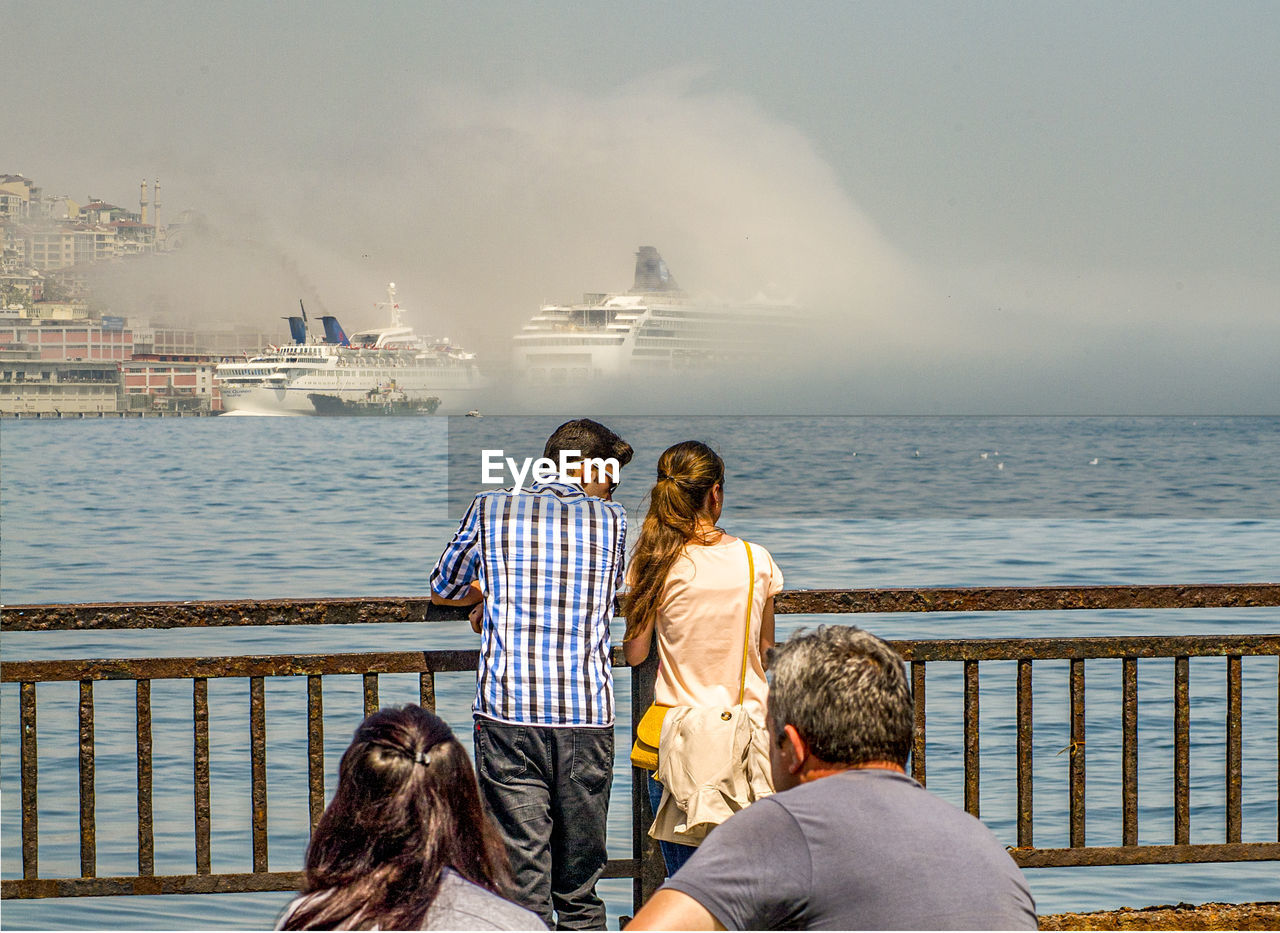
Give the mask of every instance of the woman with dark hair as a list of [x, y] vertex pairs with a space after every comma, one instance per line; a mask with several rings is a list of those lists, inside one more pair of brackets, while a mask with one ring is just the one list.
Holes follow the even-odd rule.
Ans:
[[489, 930], [545, 930], [538, 916], [504, 899], [510, 880], [504, 846], [481, 806], [475, 777], [467, 753], [443, 719], [413, 704], [384, 709], [363, 720], [341, 760], [337, 791], [317, 826], [308, 845], [302, 891], [281, 916], [276, 929]]
[[[733, 756], [743, 755], [737, 786], [745, 792], [728, 804], [731, 810], [771, 791], [764, 715], [768, 690], [764, 662], [774, 637], [773, 596], [782, 588], [783, 576], [766, 549], [732, 536], [717, 526], [724, 502], [724, 462], [703, 442], [688, 441], [671, 446], [661, 455], [645, 521], [631, 559], [624, 652], [628, 664], [638, 665], [648, 657], [656, 634], [659, 663], [655, 685], [656, 712], [666, 714], [660, 757], [686, 756], [673, 771], [687, 776], [698, 771], [692, 759], [701, 743], [704, 756], [711, 753], [705, 742], [691, 741], [681, 748], [673, 726], [690, 709], [714, 709], [727, 722], [738, 708], [745, 714], [747, 733], [736, 733]], [[691, 855], [705, 830], [681, 832], [669, 820], [672, 787], [664, 788], [651, 769], [648, 788], [657, 818], [651, 834], [659, 838], [669, 873], [674, 873]], [[750, 736], [747, 749], [740, 748], [742, 735]]]

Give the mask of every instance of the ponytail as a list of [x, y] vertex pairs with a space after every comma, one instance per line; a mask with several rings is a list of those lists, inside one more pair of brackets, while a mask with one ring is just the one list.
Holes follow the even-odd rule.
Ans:
[[698, 518], [708, 493], [725, 478], [723, 461], [709, 446], [697, 441], [686, 441], [668, 448], [659, 458], [656, 482], [649, 495], [649, 508], [630, 561], [632, 582], [627, 607], [624, 640], [632, 639], [649, 626], [656, 617], [666, 579], [687, 543], [698, 540]]

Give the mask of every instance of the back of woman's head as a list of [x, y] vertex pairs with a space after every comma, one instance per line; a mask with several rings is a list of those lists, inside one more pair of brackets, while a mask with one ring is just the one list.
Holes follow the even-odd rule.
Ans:
[[364, 719], [341, 761], [338, 786], [308, 845], [303, 893], [330, 892], [291, 915], [288, 928], [349, 926], [400, 929], [418, 929], [439, 887], [441, 869], [450, 867], [469, 880], [502, 895], [509, 883], [505, 851], [481, 804], [475, 778], [466, 752], [442, 719], [414, 704], [399, 708], [386, 708]]
[[724, 464], [722, 458], [703, 442], [689, 440], [669, 447], [658, 459], [657, 480], [650, 493], [648, 511], [632, 557], [632, 584], [628, 601], [626, 638], [634, 637], [655, 617], [666, 577], [686, 544], [699, 538], [698, 522], [713, 488], [724, 481]]

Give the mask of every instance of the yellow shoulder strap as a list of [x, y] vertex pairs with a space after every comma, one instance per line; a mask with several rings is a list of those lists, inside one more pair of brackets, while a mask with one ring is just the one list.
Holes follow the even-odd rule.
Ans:
[[754, 563], [752, 551], [749, 543], [743, 539], [747, 557], [749, 584], [745, 624], [744, 644], [739, 695], [737, 705], [742, 705], [745, 695], [745, 679], [748, 657], [751, 629], [750, 625], [754, 599]]

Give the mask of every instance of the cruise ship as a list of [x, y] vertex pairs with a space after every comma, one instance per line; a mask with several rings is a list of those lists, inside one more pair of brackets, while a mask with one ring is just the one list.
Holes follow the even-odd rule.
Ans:
[[419, 335], [403, 323], [402, 310], [396, 300], [395, 284], [389, 284], [387, 301], [377, 303], [381, 313], [388, 315], [389, 325], [355, 332], [348, 338], [335, 316], [322, 316], [323, 335], [310, 334], [304, 306], [299, 316], [288, 317], [293, 343], [269, 347], [249, 360], [221, 362], [216, 368], [224, 414], [285, 415], [316, 415], [315, 395], [329, 402], [363, 402], [375, 394], [393, 392], [412, 403], [436, 404], [442, 414], [465, 412], [474, 407], [484, 382], [473, 355], [447, 340]]
[[656, 247], [642, 245], [637, 252], [633, 287], [627, 293], [586, 293], [581, 304], [544, 304], [514, 338], [515, 369], [530, 383], [549, 385], [576, 383], [631, 374], [658, 374], [664, 371], [763, 360], [779, 338], [795, 324], [795, 305], [788, 303], [719, 304], [690, 297], [678, 285]]

